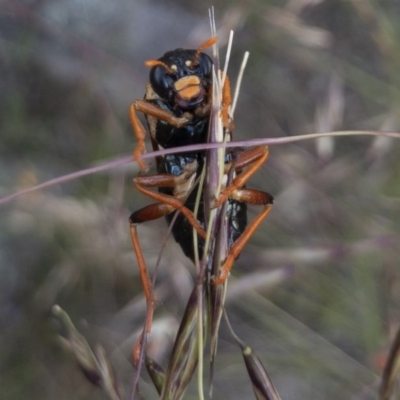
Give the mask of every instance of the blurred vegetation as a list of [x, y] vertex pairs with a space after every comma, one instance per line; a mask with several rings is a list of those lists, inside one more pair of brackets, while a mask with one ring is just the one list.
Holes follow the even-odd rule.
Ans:
[[[399, 271], [400, 247], [400, 142], [389, 138], [353, 137], [272, 147], [269, 163], [254, 178], [251, 186], [268, 191], [277, 199], [272, 213], [237, 260], [228, 290], [228, 308], [235, 331], [257, 352], [283, 399], [375, 399], [388, 346], [400, 321]], [[176, 47], [195, 48], [210, 35], [207, 10], [213, 2], [153, 1], [35, 1], [2, 1], [0, 9], [0, 196], [130, 153], [135, 145], [126, 110], [131, 102], [143, 96], [148, 71], [142, 61], [155, 58]], [[0, 207], [0, 381], [2, 399], [73, 399], [102, 398], [100, 391], [85, 381], [72, 358], [60, 348], [50, 311], [54, 303], [62, 305], [91, 344], [102, 343], [127, 391], [132, 381], [130, 350], [143, 324], [145, 307], [128, 231], [129, 213], [149, 202], [130, 185], [137, 168], [131, 165], [30, 194]], [[231, 28], [236, 32], [229, 76], [234, 83], [244, 50], [251, 51], [235, 116], [235, 139], [287, 136], [324, 131], [359, 129], [399, 131], [400, 89], [399, 1], [372, 0], [326, 1], [322, 0], [252, 1], [225, 0], [215, 5], [220, 44], [223, 48]], [[158, 305], [150, 347], [153, 357], [163, 363], [169, 354], [174, 332], [192, 287], [193, 267], [171, 239], [162, 259], [157, 284]], [[240, 354], [223, 325], [216, 369], [215, 398], [254, 398]], [[166, 229], [164, 220], [139, 227], [149, 269], [154, 266]], [[157, 398], [148, 381], [141, 383], [147, 398]]]

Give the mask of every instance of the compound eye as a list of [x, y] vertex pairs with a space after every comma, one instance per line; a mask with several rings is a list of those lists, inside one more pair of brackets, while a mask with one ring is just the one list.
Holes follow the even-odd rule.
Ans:
[[164, 67], [159, 65], [156, 65], [151, 69], [149, 79], [150, 79], [150, 83], [154, 91], [162, 98], [167, 98], [173, 86], [173, 79], [168, 74]]
[[199, 58], [199, 67], [201, 70], [204, 76], [208, 78], [211, 78], [212, 73], [213, 63], [211, 59], [208, 55], [204, 53], [200, 53]]

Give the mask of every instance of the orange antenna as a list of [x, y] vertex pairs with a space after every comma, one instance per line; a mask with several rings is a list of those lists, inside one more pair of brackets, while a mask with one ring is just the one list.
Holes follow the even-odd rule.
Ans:
[[202, 51], [207, 48], [210, 47], [216, 43], [218, 39], [215, 35], [214, 37], [213, 37], [209, 39], [200, 46], [197, 50], [194, 57], [193, 63], [192, 65], [196, 66], [198, 63], [199, 56]]
[[169, 74], [173, 74], [174, 72], [168, 65], [158, 60], [148, 60], [147, 62], [146, 60], [144, 64], [148, 67], [153, 67], [158, 65], [163, 67]]

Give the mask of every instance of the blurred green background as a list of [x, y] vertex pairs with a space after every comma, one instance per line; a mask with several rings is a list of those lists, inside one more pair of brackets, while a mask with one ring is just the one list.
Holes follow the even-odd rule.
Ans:
[[[234, 83], [244, 51], [251, 52], [235, 116], [235, 139], [290, 136], [315, 132], [352, 129], [400, 131], [400, 0], [372, 0], [205, 1], [199, 2], [167, 1], [31, 0], [33, 1], [0, 1], [0, 196], [131, 153], [135, 145], [127, 114], [129, 103], [143, 96], [149, 70], [142, 63], [177, 47], [196, 48], [210, 36], [207, 8], [214, 4], [222, 55], [230, 29], [236, 31], [229, 76]], [[272, 147], [270, 160], [249, 185], [272, 193], [277, 198], [273, 211], [235, 263], [228, 291], [227, 308], [237, 334], [259, 354], [283, 399], [375, 399], [385, 356], [400, 321], [400, 180], [400, 141], [379, 137], [350, 137]], [[136, 165], [131, 164], [24, 196], [0, 207], [0, 397], [6, 399], [101, 399], [103, 394], [85, 380], [72, 357], [60, 348], [51, 314], [52, 304], [63, 306], [92, 345], [103, 344], [120, 380], [128, 391], [133, 375], [129, 350], [142, 327], [145, 308], [128, 230], [129, 213], [150, 202], [134, 190], [130, 181], [137, 172]], [[180, 317], [193, 284], [193, 267], [172, 239], [163, 255], [157, 282], [158, 307], [149, 348], [152, 355], [162, 363], [166, 362]], [[215, 376], [214, 398], [254, 398], [239, 351], [223, 325]], [[149, 268], [153, 268], [167, 229], [164, 220], [143, 224], [139, 229]], [[142, 385], [146, 398], [157, 398], [146, 377]], [[193, 388], [186, 398], [197, 398]]]

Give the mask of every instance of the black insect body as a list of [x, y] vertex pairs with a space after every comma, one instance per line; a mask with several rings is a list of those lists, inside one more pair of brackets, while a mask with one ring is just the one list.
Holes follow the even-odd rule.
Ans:
[[[171, 148], [207, 142], [211, 107], [212, 61], [208, 55], [192, 50], [178, 49], [168, 52], [156, 61], [161, 63], [153, 66], [150, 72], [150, 81], [144, 99], [177, 118], [187, 118], [190, 122], [182, 127], [177, 127], [150, 115], [146, 115], [147, 122], [155, 150], [160, 148]], [[205, 151], [168, 155], [157, 160], [158, 173], [182, 176], [188, 171], [188, 175], [184, 182], [174, 187], [160, 187], [158, 192], [182, 199], [186, 207], [193, 213], [198, 192], [193, 186], [203, 168], [205, 154]], [[247, 204], [228, 198], [228, 228], [229, 246], [243, 233], [247, 223]], [[193, 235], [193, 226], [183, 214], [179, 213], [172, 228], [172, 234], [181, 247], [185, 255], [194, 261]], [[204, 202], [201, 200], [196, 218], [205, 230]], [[203, 255], [204, 238], [198, 237], [199, 256]], [[176, 211], [165, 215], [168, 223], [173, 222]], [[225, 159], [231, 160], [229, 153]]]
[[[146, 61], [146, 65], [152, 68], [144, 99], [135, 101], [130, 108], [130, 117], [134, 132], [138, 142], [133, 154], [143, 171], [147, 167], [140, 156], [145, 152], [146, 131], [136, 113], [142, 112], [146, 118], [154, 150], [167, 149], [189, 145], [207, 143], [209, 130], [212, 101], [212, 88], [213, 64], [211, 58], [201, 51], [217, 42], [215, 38], [211, 38], [196, 50], [177, 49], [169, 52], [157, 60]], [[193, 232], [196, 231], [198, 236], [198, 253], [202, 258], [206, 234], [205, 202], [203, 190], [200, 194], [200, 205], [194, 216], [195, 203], [199, 188], [198, 179], [204, 167], [206, 153], [202, 150], [189, 152], [171, 154], [157, 158], [157, 175], [141, 175], [132, 180], [138, 191], [157, 201], [131, 214], [130, 219], [130, 228], [132, 241], [138, 261], [143, 286], [148, 306], [145, 333], [150, 331], [155, 300], [136, 228], [138, 224], [165, 216], [170, 224], [176, 215], [172, 231], [174, 237], [187, 257], [194, 261]], [[215, 193], [214, 208], [222, 210], [221, 206], [225, 205], [225, 240], [228, 252], [226, 257], [213, 279], [214, 284], [224, 283], [235, 260], [255, 230], [270, 211], [273, 198], [267, 193], [245, 188], [246, 182], [262, 165], [268, 159], [268, 151], [266, 147], [260, 146], [239, 152], [228, 150], [225, 157], [225, 185], [219, 194]], [[229, 115], [230, 99], [229, 80], [226, 78], [222, 93], [222, 100], [220, 113], [225, 134], [230, 135], [233, 125]], [[260, 214], [247, 226], [247, 204], [265, 205]], [[140, 338], [134, 348], [134, 359], [137, 364], [142, 347]], [[158, 191], [150, 190], [157, 187]]]
[[[145, 114], [154, 150], [206, 143], [208, 139], [212, 97], [212, 84], [213, 64], [211, 58], [201, 51], [215, 43], [216, 38], [212, 38], [196, 50], [177, 49], [169, 52], [157, 60], [146, 61], [146, 65], [151, 67], [150, 80], [143, 100], [138, 100], [132, 104], [130, 111], [131, 120], [138, 143], [133, 155], [144, 170], [145, 166], [140, 156], [145, 150], [144, 146], [145, 130], [137, 116], [137, 111]], [[132, 213], [130, 218], [132, 239], [137, 254], [143, 282], [145, 287], [150, 285], [140, 248], [136, 230], [136, 224], [164, 216], [170, 224], [179, 211], [172, 229], [173, 235], [185, 254], [194, 262], [193, 228], [197, 231], [199, 256], [203, 254], [206, 227], [203, 192], [196, 217], [194, 211], [198, 188], [197, 181], [205, 163], [205, 151], [200, 151], [172, 154], [157, 158], [157, 174], [148, 176], [141, 175], [133, 180], [138, 190], [159, 202]], [[265, 147], [258, 147], [239, 153], [228, 150], [226, 154], [226, 174], [235, 165], [236, 176], [228, 187], [223, 188], [220, 194], [216, 195], [215, 208], [219, 207], [226, 201], [227, 236], [228, 248], [232, 251], [221, 271], [221, 276], [215, 279], [216, 284], [225, 281], [234, 260], [256, 228], [269, 211], [269, 206], [272, 202], [272, 197], [266, 193], [244, 188], [246, 181], [267, 159], [268, 153]], [[226, 95], [221, 108], [221, 113], [225, 132], [229, 135], [232, 122], [228, 115], [230, 104], [230, 97], [229, 80], [223, 90]], [[268, 205], [268, 210], [261, 213], [259, 219], [251, 224], [247, 230], [247, 203]], [[151, 187], [158, 188], [158, 192], [150, 191]]]

